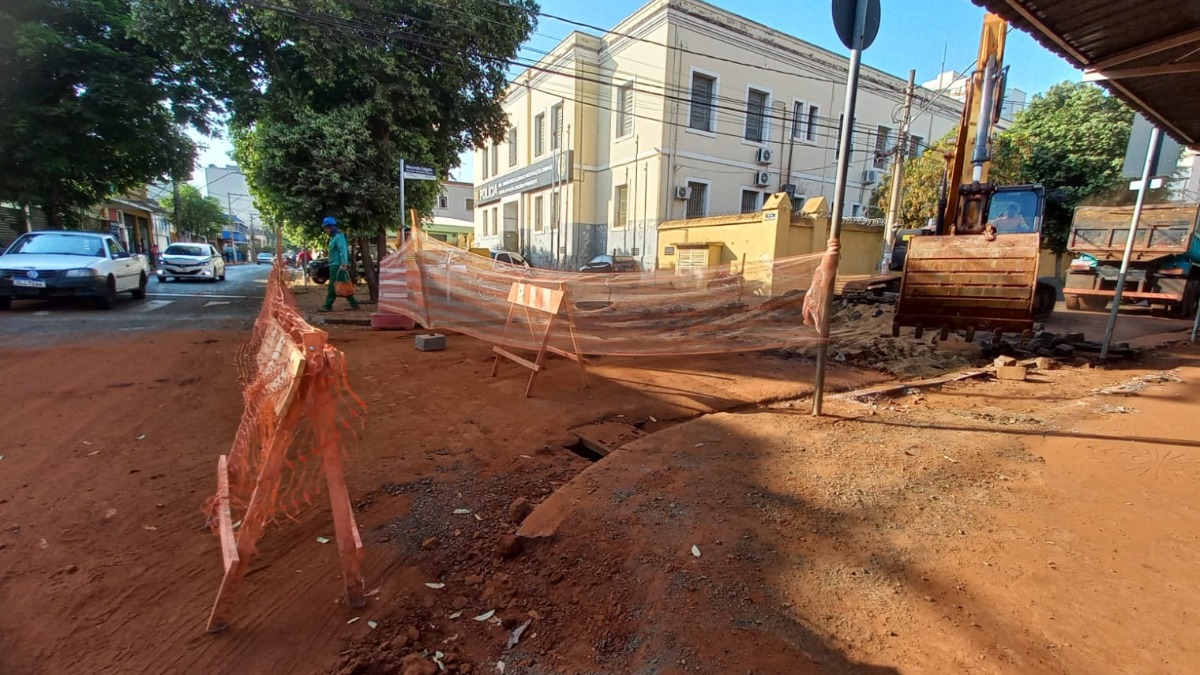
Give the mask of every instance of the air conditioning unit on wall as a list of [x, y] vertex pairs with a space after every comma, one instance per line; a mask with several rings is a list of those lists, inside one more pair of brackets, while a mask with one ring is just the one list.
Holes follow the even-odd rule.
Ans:
[[862, 184], [873, 184], [878, 183], [882, 175], [882, 171], [877, 169], [864, 169], [862, 177]]
[[764, 171], [760, 171], [755, 173], [755, 185], [759, 187], [764, 187], [769, 184], [770, 176], [769, 172]]
[[675, 198], [679, 200], [688, 200], [691, 196], [691, 188], [684, 186], [677, 186], [675, 189]]
[[762, 164], [770, 164], [772, 157], [772, 150], [765, 148], [757, 149], [756, 158], [757, 163]]

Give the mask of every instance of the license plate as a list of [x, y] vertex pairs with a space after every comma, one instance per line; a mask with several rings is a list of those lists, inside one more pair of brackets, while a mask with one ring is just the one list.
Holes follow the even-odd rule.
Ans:
[[13, 285], [17, 287], [40, 288], [46, 288], [46, 282], [41, 280], [35, 280], [14, 278], [13, 281]]

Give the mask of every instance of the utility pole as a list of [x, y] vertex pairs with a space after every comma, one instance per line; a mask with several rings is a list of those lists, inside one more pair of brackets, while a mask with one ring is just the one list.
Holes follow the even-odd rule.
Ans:
[[892, 165], [892, 180], [889, 209], [887, 215], [883, 248], [884, 253], [880, 266], [880, 272], [886, 272], [890, 265], [902, 194], [902, 182], [904, 161], [908, 151], [911, 108], [915, 90], [915, 82], [916, 70], [910, 70], [902, 119]]
[[182, 233], [181, 214], [180, 191], [177, 177], [172, 176], [172, 187], [173, 205], [175, 230], [172, 239], [180, 238]]
[[231, 193], [227, 193], [227, 210], [229, 218], [231, 242], [231, 246], [233, 251], [233, 258], [235, 263], [237, 261], [238, 255], [236, 244], [236, 226], [232, 209]]

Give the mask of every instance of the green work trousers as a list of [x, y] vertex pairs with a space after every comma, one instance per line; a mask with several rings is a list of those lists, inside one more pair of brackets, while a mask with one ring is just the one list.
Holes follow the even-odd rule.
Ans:
[[[328, 282], [327, 298], [324, 304], [324, 309], [331, 310], [335, 301], [338, 297], [335, 288], [335, 281], [349, 281], [349, 270], [331, 269], [331, 276]], [[350, 305], [351, 309], [358, 309], [359, 305], [355, 297], [352, 295], [346, 298]]]

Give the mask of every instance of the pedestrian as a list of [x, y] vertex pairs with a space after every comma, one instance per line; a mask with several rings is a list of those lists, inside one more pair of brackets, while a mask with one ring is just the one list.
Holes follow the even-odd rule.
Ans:
[[[338, 230], [338, 223], [335, 218], [326, 216], [322, 223], [322, 228], [329, 237], [328, 253], [329, 275], [327, 298], [320, 311], [327, 312], [332, 311], [334, 302], [337, 298], [336, 287], [336, 281], [350, 281], [348, 247], [346, 237]], [[359, 305], [353, 294], [347, 297], [351, 310], [357, 310]]]

